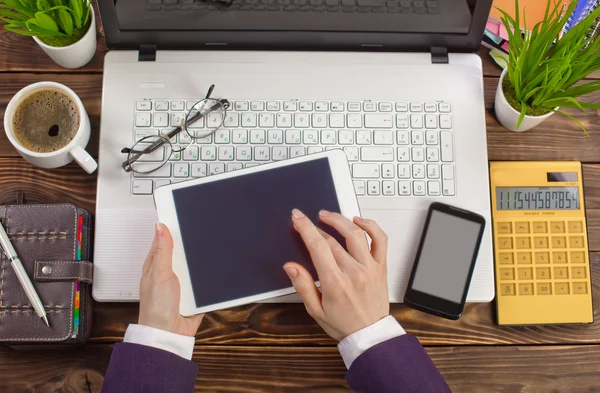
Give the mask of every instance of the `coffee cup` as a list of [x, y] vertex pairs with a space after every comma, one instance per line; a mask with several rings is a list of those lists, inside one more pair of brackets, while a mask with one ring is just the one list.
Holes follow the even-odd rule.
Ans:
[[[32, 164], [44, 168], [56, 168], [64, 166], [75, 160], [86, 172], [90, 174], [97, 170], [98, 164], [85, 149], [90, 139], [91, 129], [89, 118], [79, 97], [68, 87], [59, 83], [51, 82], [39, 82], [27, 86], [19, 91], [10, 101], [5, 111], [4, 126], [7, 137], [23, 158]], [[14, 133], [24, 131], [15, 129], [15, 115], [21, 116], [25, 113], [29, 116], [36, 116], [35, 111], [24, 112], [21, 107], [36, 93], [44, 95], [47, 91], [55, 92], [62, 105], [67, 101], [67, 110], [72, 110], [73, 117], [78, 119], [78, 124], [73, 125], [73, 130], [68, 130], [69, 134], [62, 147], [58, 145], [56, 150], [36, 149], [24, 142], [23, 138]], [[60, 132], [58, 125], [49, 126], [49, 132]], [[46, 102], [43, 110], [48, 111], [52, 108], [52, 103]], [[74, 119], [67, 119], [73, 124]], [[66, 97], [60, 96], [61, 92]], [[36, 104], [28, 104], [31, 106]]]

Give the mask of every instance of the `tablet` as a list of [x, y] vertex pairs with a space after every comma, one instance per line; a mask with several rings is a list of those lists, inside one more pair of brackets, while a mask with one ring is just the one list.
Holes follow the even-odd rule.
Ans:
[[155, 191], [154, 198], [160, 221], [170, 229], [174, 242], [173, 269], [179, 278], [181, 286], [180, 313], [187, 316], [236, 306], [296, 292], [282, 267], [286, 262], [293, 261], [303, 265], [317, 279], [317, 273], [301, 239], [292, 226], [291, 212], [295, 207], [304, 212], [313, 222], [345, 244], [339, 234], [319, 221], [318, 212], [323, 209], [340, 213], [349, 218], [360, 215], [347, 160], [344, 152], [337, 149], [330, 151], [272, 163], [161, 187]]

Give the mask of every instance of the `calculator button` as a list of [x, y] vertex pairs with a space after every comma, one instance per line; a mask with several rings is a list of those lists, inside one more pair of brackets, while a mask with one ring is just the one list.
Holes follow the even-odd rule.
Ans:
[[511, 249], [513, 248], [512, 243], [512, 238], [499, 238], [498, 241], [498, 248], [501, 249]]
[[586, 259], [585, 258], [585, 253], [582, 251], [574, 251], [570, 253], [571, 263], [585, 263]]
[[570, 237], [569, 238], [569, 246], [572, 248], [584, 248], [584, 238], [581, 236], [572, 236]]
[[514, 269], [510, 268], [502, 268], [504, 269], [500, 269], [500, 279], [503, 280], [514, 280]]
[[540, 295], [548, 295], [552, 294], [552, 290], [551, 283], [537, 283], [537, 293]]
[[574, 283], [573, 284], [573, 293], [576, 294], [587, 294], [587, 283], [585, 282], [576, 282]]
[[567, 262], [567, 257], [566, 252], [553, 252], [552, 255], [552, 259], [553, 263], [558, 264], [568, 263]]
[[555, 293], [558, 294], [569, 294], [569, 284], [566, 282], [562, 283], [556, 283], [554, 284], [555, 288]]
[[530, 249], [531, 247], [531, 242], [529, 237], [517, 237], [516, 240], [516, 248], [519, 249]]
[[551, 232], [554, 233], [564, 233], [565, 231], [565, 226], [564, 222], [551, 222]]
[[531, 253], [527, 252], [521, 252], [517, 253], [517, 263], [520, 264], [531, 264], [532, 262]]
[[547, 233], [547, 223], [545, 222], [534, 222], [533, 225], [533, 232], [536, 233]]
[[536, 268], [536, 279], [540, 280], [541, 279], [550, 279], [550, 268], [544, 267], [542, 268]]
[[565, 248], [566, 246], [566, 238], [562, 236], [553, 236], [551, 241], [552, 243], [552, 247], [555, 248]]
[[578, 221], [571, 221], [569, 222], [568, 223], [568, 229], [570, 233], [582, 233], [583, 231], [583, 226], [582, 222]]
[[515, 284], [501, 284], [500, 287], [500, 294], [503, 295], [515, 295]]
[[519, 286], [519, 295], [533, 295], [533, 284], [529, 283], [520, 283]]
[[587, 276], [586, 268], [584, 267], [573, 267], [571, 268], [572, 278], [579, 279], [585, 279]]
[[518, 278], [521, 280], [529, 280], [533, 279], [533, 272], [531, 268], [519, 268], [518, 271]]
[[548, 247], [548, 237], [544, 236], [536, 236], [538, 237], [534, 237], [534, 248], [539, 249], [547, 249]]
[[498, 256], [498, 260], [500, 264], [513, 264], [514, 262], [512, 253], [508, 253], [504, 252], [506, 253], [499, 253]]
[[568, 274], [568, 270], [567, 267], [555, 267], [554, 270], [554, 279], [567, 279], [569, 278]]
[[548, 252], [536, 252], [534, 258], [535, 256], [535, 263], [538, 264], [548, 264], [550, 261], [550, 257]]
[[516, 233], [525, 234], [529, 233], [530, 231], [528, 222], [516, 222], [515, 225], [515, 229]]
[[497, 230], [499, 234], [511, 234], [512, 232], [512, 224], [509, 222], [499, 222], [497, 225]]

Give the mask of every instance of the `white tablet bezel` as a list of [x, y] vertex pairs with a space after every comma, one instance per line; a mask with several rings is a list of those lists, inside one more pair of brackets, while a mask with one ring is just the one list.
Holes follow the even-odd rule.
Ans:
[[160, 187], [154, 191], [154, 200], [160, 222], [164, 223], [170, 230], [174, 241], [173, 262], [173, 270], [179, 279], [181, 288], [180, 313], [185, 316], [199, 314], [255, 302], [274, 297], [286, 295], [296, 292], [292, 286], [281, 290], [268, 292], [224, 302], [202, 307], [196, 307], [195, 301], [190, 278], [173, 197], [174, 190], [190, 187], [221, 180], [269, 170], [324, 158], [328, 159], [341, 213], [349, 218], [360, 216], [360, 212], [346, 156], [342, 150], [336, 149], [328, 151], [239, 170]]

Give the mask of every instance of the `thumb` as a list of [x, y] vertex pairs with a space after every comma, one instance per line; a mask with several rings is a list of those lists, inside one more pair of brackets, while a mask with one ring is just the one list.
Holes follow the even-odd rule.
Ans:
[[154, 253], [152, 269], [158, 273], [172, 273], [173, 240], [169, 230], [163, 223], [157, 223]]
[[304, 303], [308, 314], [315, 318], [321, 318], [324, 314], [324, 312], [321, 301], [321, 294], [316, 285], [312, 276], [305, 268], [298, 264], [293, 262], [291, 262], [284, 265], [284, 269], [291, 280], [292, 284]]

